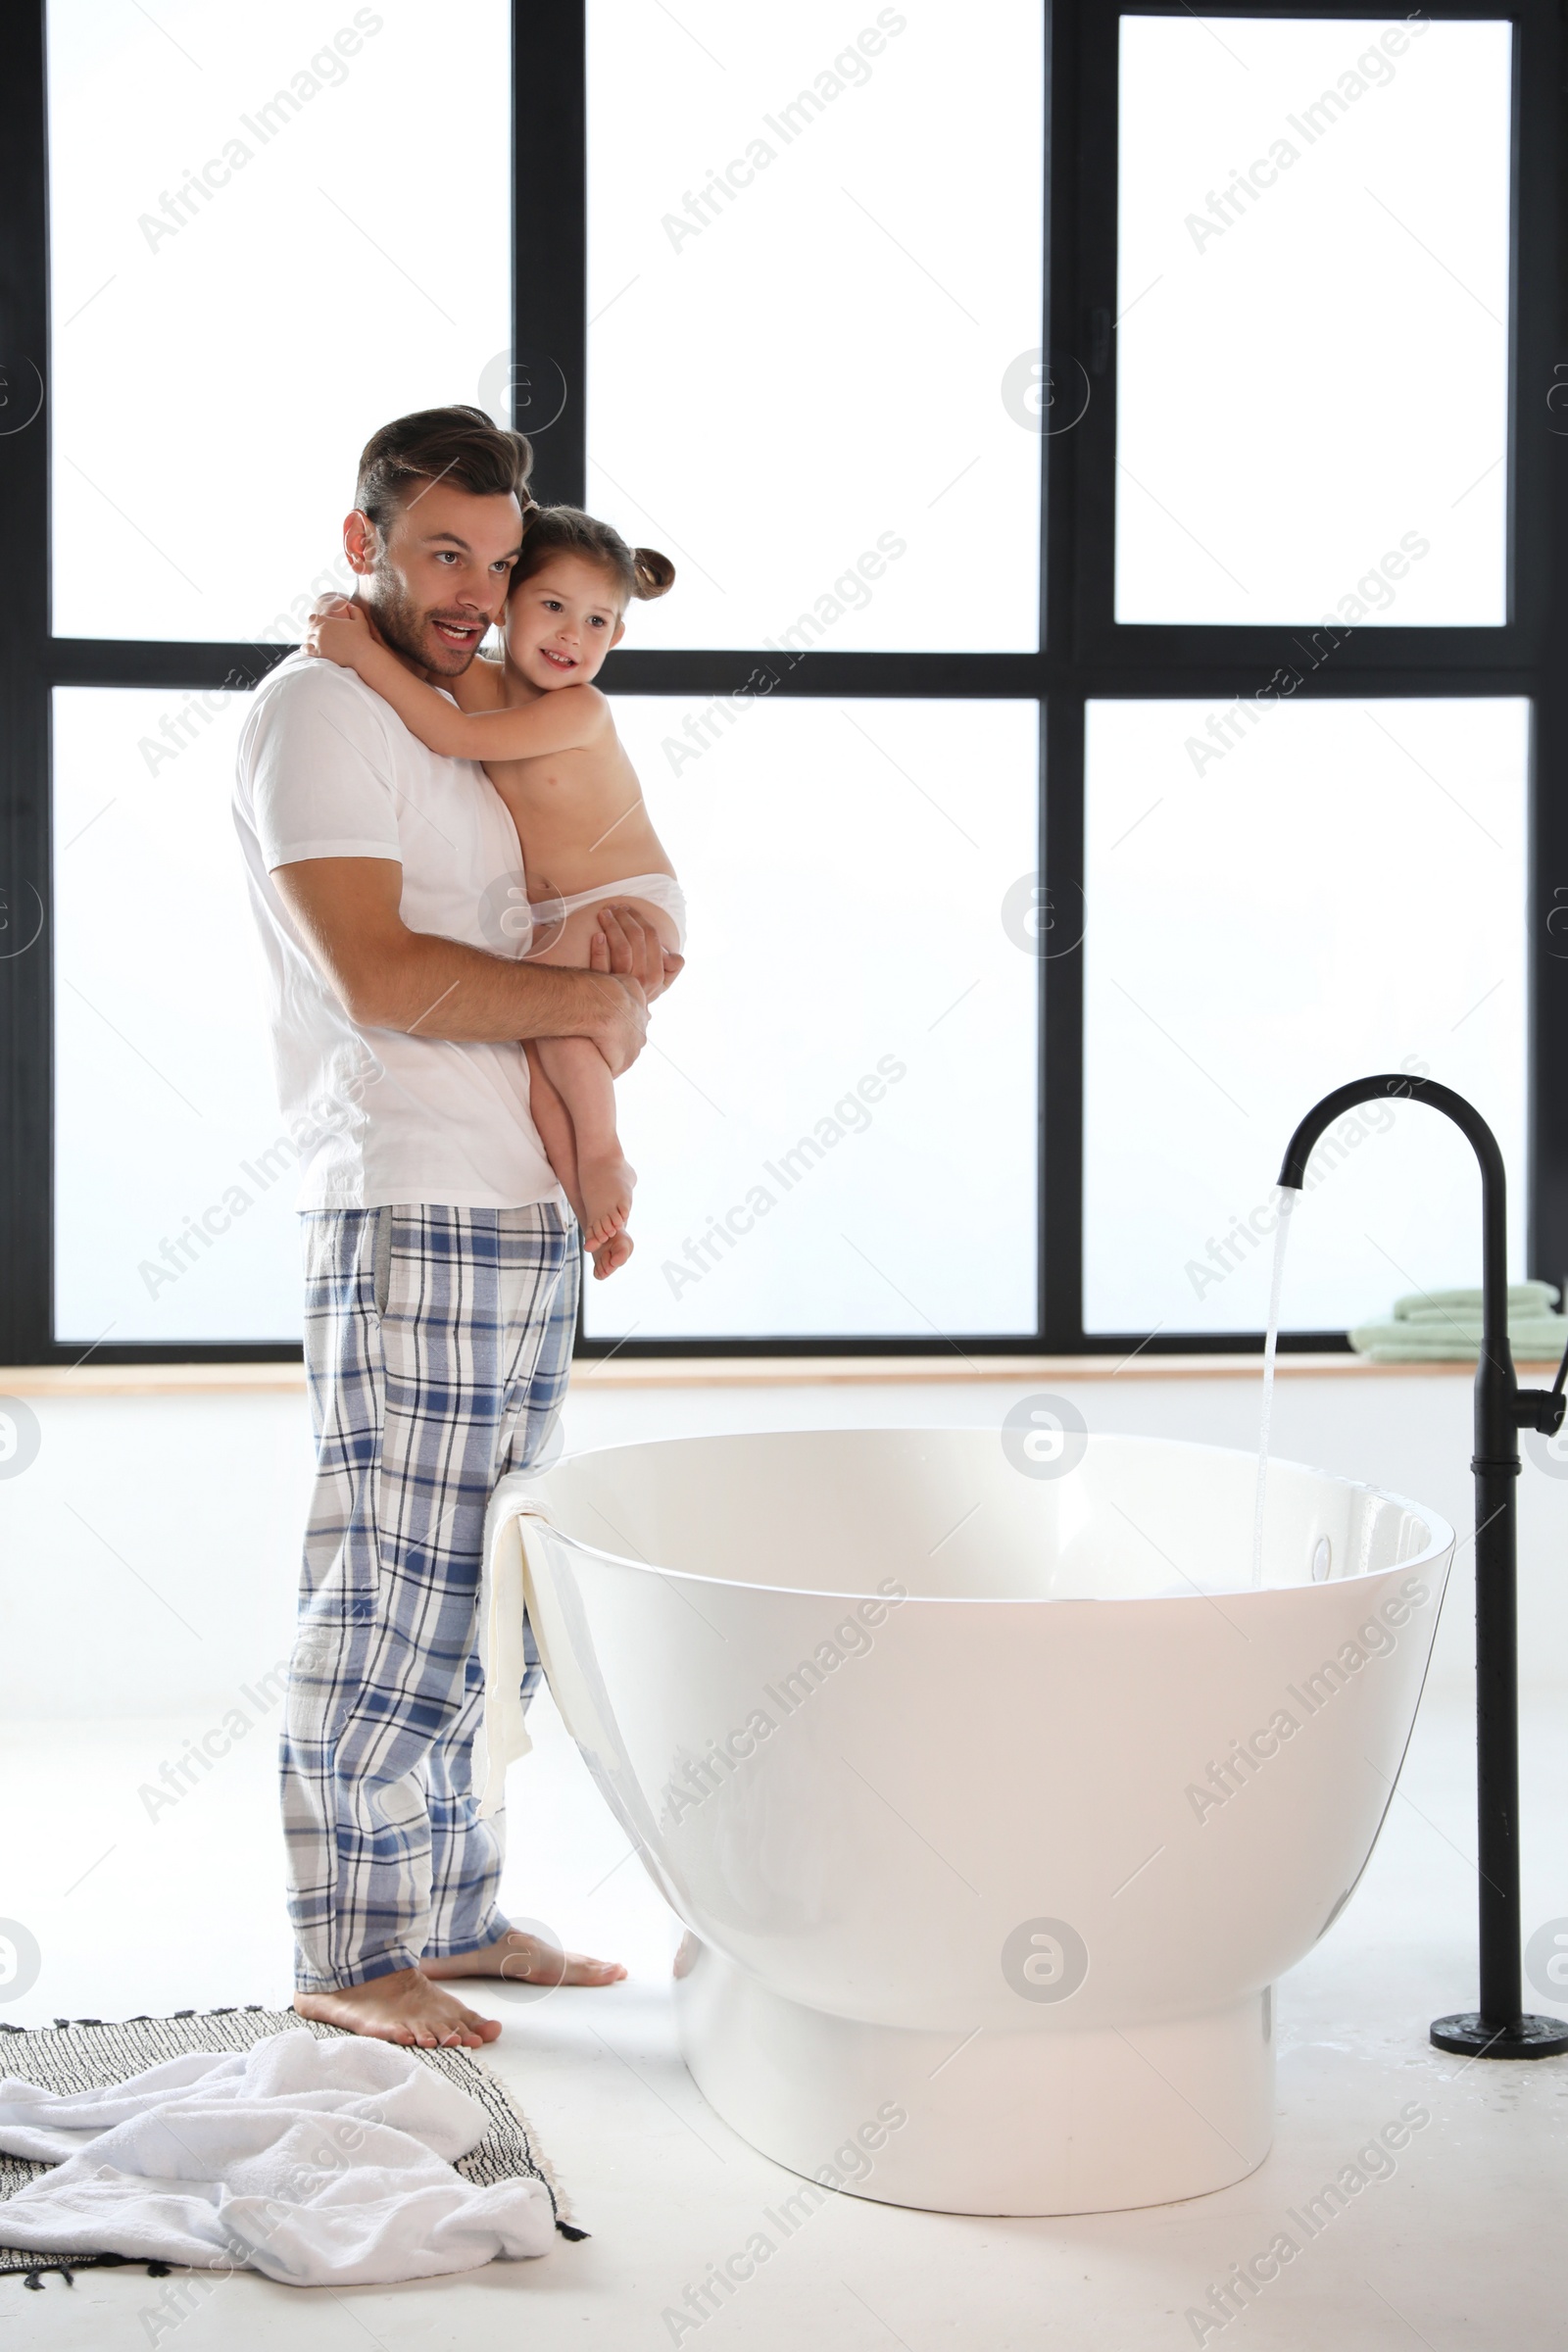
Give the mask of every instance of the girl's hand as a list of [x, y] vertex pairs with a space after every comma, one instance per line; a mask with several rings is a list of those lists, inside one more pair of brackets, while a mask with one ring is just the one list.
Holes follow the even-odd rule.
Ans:
[[309, 655], [329, 660], [341, 665], [354, 667], [357, 657], [373, 643], [367, 618], [361, 607], [346, 598], [330, 597], [318, 601], [310, 617], [302, 650]]

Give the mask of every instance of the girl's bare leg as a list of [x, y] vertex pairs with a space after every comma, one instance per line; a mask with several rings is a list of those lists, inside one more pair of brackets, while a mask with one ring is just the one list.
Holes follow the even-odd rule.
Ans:
[[584, 1241], [591, 1252], [598, 1250], [623, 1229], [630, 1213], [635, 1175], [621, 1151], [616, 1127], [613, 1082], [609, 1066], [593, 1042], [585, 1038], [549, 1038], [532, 1041], [530, 1062], [535, 1054], [566, 1111], [573, 1134]]
[[[587, 1228], [578, 1173], [575, 1136], [570, 1113], [544, 1068], [533, 1041], [526, 1041], [523, 1049], [529, 1063], [531, 1110], [551, 1167], [566, 1193], [580, 1227]], [[622, 1231], [612, 1234], [607, 1242], [591, 1250], [595, 1279], [604, 1279], [628, 1259], [634, 1247], [630, 1235]]]
[[585, 1225], [578, 1174], [575, 1138], [570, 1114], [545, 1069], [535, 1042], [525, 1041], [522, 1048], [528, 1064], [531, 1113], [552, 1171], [565, 1192], [580, 1225]]
[[[552, 1124], [551, 1134], [539, 1129], [552, 1164], [571, 1199], [599, 1280], [615, 1270], [632, 1253], [631, 1238], [624, 1230], [636, 1177], [619, 1147], [612, 1079], [599, 1050], [585, 1039], [540, 1039], [528, 1045], [530, 1068], [539, 1082], [539, 1098]], [[530, 960], [589, 969], [603, 914], [617, 911], [612, 902], [579, 909], [568, 918], [560, 936]], [[667, 911], [631, 898], [619, 911], [635, 913], [671, 953], [678, 947], [678, 933]], [[570, 1132], [572, 1181], [566, 1179], [565, 1142], [555, 1141], [561, 1121]]]

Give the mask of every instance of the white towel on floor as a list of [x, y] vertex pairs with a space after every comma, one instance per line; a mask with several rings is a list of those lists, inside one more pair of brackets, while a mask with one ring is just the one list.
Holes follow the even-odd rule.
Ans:
[[203, 2269], [248, 2266], [291, 2285], [385, 2283], [471, 2269], [495, 2259], [540, 2255], [554, 2243], [554, 2211], [543, 2183], [520, 2178], [479, 2187], [452, 2169], [484, 2135], [488, 2122], [480, 2104], [404, 2048], [364, 2037], [321, 2039], [302, 2031], [284, 2031], [240, 2053], [184, 2054], [109, 2088], [58, 2095], [13, 2077], [0, 2082], [0, 2151], [57, 2166], [0, 2205], [0, 2239], [11, 2245], [50, 2252], [104, 2251]]

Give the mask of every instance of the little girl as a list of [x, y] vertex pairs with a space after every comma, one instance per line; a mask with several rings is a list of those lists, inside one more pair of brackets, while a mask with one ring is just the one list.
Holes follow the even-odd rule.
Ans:
[[[527, 886], [530, 960], [587, 968], [599, 906], [613, 899], [655, 929], [664, 950], [679, 953], [686, 929], [684, 896], [649, 818], [638, 779], [616, 734], [609, 703], [591, 682], [623, 632], [626, 603], [662, 596], [673, 583], [674, 567], [655, 551], [629, 548], [612, 528], [571, 507], [529, 510], [521, 553], [510, 581], [503, 662], [482, 659], [449, 683], [459, 709], [371, 636], [363, 609], [335, 598], [312, 619], [305, 650], [349, 666], [393, 708], [412, 733], [436, 754], [481, 761], [514, 820]], [[572, 1202], [599, 1279], [613, 1271], [632, 1251], [626, 1225], [636, 1176], [619, 1148], [611, 1069], [591, 1040], [565, 1037], [525, 1042], [535, 1123], [554, 1171]]]

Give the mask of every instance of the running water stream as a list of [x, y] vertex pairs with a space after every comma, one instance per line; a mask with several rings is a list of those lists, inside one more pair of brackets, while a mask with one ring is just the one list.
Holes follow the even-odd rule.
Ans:
[[1290, 1216], [1299, 1194], [1292, 1188], [1280, 1187], [1278, 1194], [1278, 1219], [1275, 1231], [1267, 1328], [1263, 1363], [1263, 1379], [1260, 1415], [1259, 1453], [1255, 1492], [1252, 1543], [1251, 1587], [1258, 1590], [1262, 1583], [1264, 1520], [1268, 1457], [1283, 1274]]

